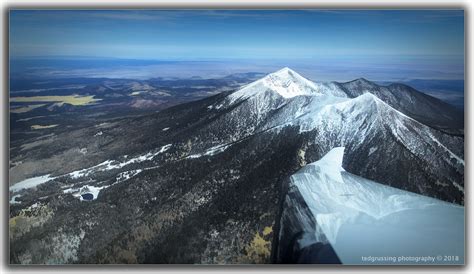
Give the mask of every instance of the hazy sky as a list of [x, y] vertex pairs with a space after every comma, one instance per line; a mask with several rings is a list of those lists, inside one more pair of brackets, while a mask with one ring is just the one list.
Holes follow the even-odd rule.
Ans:
[[464, 47], [464, 20], [463, 11], [455, 10], [448, 11], [358, 10], [303, 10], [299, 11], [219, 10], [182, 10], [178, 11], [142, 10], [54, 10], [32, 11], [13, 10], [10, 15], [10, 48], [12, 57], [27, 56], [63, 55], [155, 59], [183, 59], [187, 60], [232, 58], [270, 58], [274, 59], [291, 58], [316, 58], [322, 56], [350, 56], [367, 55], [371, 56], [404, 55], [424, 56], [429, 55], [463, 55]]
[[[238, 71], [259, 71], [268, 72], [286, 65], [302, 71], [315, 79], [328, 80], [350, 79], [356, 77], [366, 77], [376, 80], [419, 78], [448, 79], [464, 79], [464, 12], [460, 10], [12, 10], [10, 14], [10, 55], [12, 59], [23, 57], [44, 56], [59, 58], [96, 57], [185, 61], [226, 61], [226, 72], [212, 64], [211, 68], [222, 74]], [[128, 68], [119, 73], [108, 67], [99, 72], [86, 63], [82, 70], [67, 71], [67, 73], [98, 75], [108, 74], [119, 75], [130, 73]], [[147, 78], [149, 74], [158, 75], [171, 70], [164, 67], [155, 71], [148, 66], [143, 66], [139, 76]], [[201, 65], [189, 74], [202, 73]], [[190, 66], [184, 65], [175, 70], [180, 71]], [[135, 74], [140, 71], [134, 67]]]

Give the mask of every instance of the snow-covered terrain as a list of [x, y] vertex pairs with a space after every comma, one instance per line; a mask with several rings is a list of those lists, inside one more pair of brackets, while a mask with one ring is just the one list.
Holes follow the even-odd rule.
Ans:
[[[464, 187], [464, 137], [425, 123], [422, 117], [451, 117], [442, 104], [402, 86], [381, 86], [360, 78], [348, 83], [313, 83], [287, 67], [234, 91], [229, 90], [201, 100], [172, 107], [155, 113], [107, 119], [97, 125], [64, 131], [38, 138], [25, 149], [16, 149], [23, 155], [11, 159], [10, 180], [17, 183], [10, 187], [11, 260], [15, 263], [33, 264], [58, 263], [202, 263], [206, 264], [239, 263], [339, 263], [372, 263], [371, 259], [364, 260], [362, 256], [406, 255], [411, 256], [462, 256]], [[73, 239], [74, 245], [69, 252], [77, 252], [77, 257], [59, 259], [56, 251], [68, 246], [61, 238]], [[457, 259], [438, 263], [463, 263], [463, 256]], [[25, 233], [24, 220], [34, 227]], [[29, 209], [33, 203], [37, 205], [33, 211]]]
[[[442, 179], [429, 179], [430, 186], [423, 186], [422, 180], [427, 180], [425, 175], [412, 175], [419, 182], [419, 186], [413, 186], [408, 189], [419, 188], [422, 193], [438, 180], [451, 188], [447, 191], [454, 196], [451, 200], [458, 200], [464, 194], [463, 185], [458, 179], [453, 179], [451, 174], [463, 174], [464, 166], [463, 156], [459, 154], [459, 150], [453, 150], [449, 144], [462, 142], [462, 138], [445, 134], [420, 122], [412, 117], [395, 108], [397, 98], [413, 104], [424, 104], [417, 101], [417, 91], [407, 90], [408, 95], [399, 90], [397, 94], [389, 96], [390, 91], [364, 79], [360, 79], [343, 85], [332, 83], [313, 83], [288, 68], [284, 68], [244, 87], [209, 107], [225, 113], [219, 119], [217, 124], [225, 125], [229, 132], [221, 142], [223, 144], [242, 139], [254, 134], [270, 130], [277, 132], [286, 127], [298, 127], [300, 132], [314, 134], [314, 140], [325, 152], [336, 146], [351, 146], [351, 160], [355, 154], [370, 154], [374, 159], [385, 156], [383, 149], [374, 150], [373, 147], [384, 147], [404, 156], [407, 152], [426, 164], [419, 169], [428, 169], [439, 177], [447, 177]], [[382, 162], [395, 172], [402, 158]], [[215, 127], [202, 129], [208, 134], [223, 136], [220, 125], [214, 134]], [[370, 162], [370, 158], [365, 158], [363, 162]], [[365, 167], [373, 170], [373, 167]]]
[[[463, 263], [464, 257], [464, 207], [383, 185], [345, 172], [342, 166], [344, 147], [338, 147], [333, 149], [318, 161], [307, 165], [289, 179], [296, 186], [315, 220], [317, 228], [306, 229], [320, 235], [314, 235], [315, 239], [327, 239], [343, 264], [364, 264], [371, 263], [388, 264], [392, 263], [409, 264], [427, 262], [401, 261], [391, 261], [390, 257], [401, 258], [399, 257], [442, 256], [432, 263], [444, 264], [449, 263]], [[298, 243], [301, 249], [315, 242], [303, 240]], [[381, 261], [367, 261], [369, 256], [389, 258]], [[444, 256], [457, 256], [456, 260], [446, 261]]]
[[66, 189], [62, 192], [66, 194], [71, 194], [75, 197], [80, 199], [82, 201], [84, 200], [83, 195], [85, 194], [89, 194], [93, 195], [91, 200], [96, 200], [101, 190], [109, 187], [110, 186], [105, 186], [97, 187], [89, 185], [85, 185], [77, 189], [71, 188]]
[[337, 83], [337, 86], [345, 92], [349, 98], [354, 98], [366, 93], [371, 93], [389, 105], [409, 116], [418, 120], [423, 123], [436, 128], [440, 128], [444, 129], [449, 128], [453, 129], [458, 128], [463, 128], [463, 115], [462, 111], [458, 110], [454, 107], [436, 98], [431, 97], [424, 93], [418, 91], [407, 85], [395, 83], [387, 86], [378, 85], [363, 78], [344, 83]]
[[[70, 176], [73, 178], [78, 178], [82, 177], [87, 176], [93, 173], [98, 172], [106, 171], [114, 169], [120, 169], [128, 165], [139, 163], [152, 160], [156, 156], [165, 152], [170, 148], [171, 148], [172, 144], [168, 144], [161, 147], [158, 151], [154, 152], [149, 152], [145, 154], [141, 155], [135, 157], [122, 162], [113, 160], [108, 160], [94, 166], [80, 170], [74, 171], [68, 174]], [[128, 158], [128, 156], [124, 156], [124, 158]]]
[[229, 147], [232, 145], [230, 144], [223, 144], [225, 145], [220, 145], [212, 147], [208, 149], [203, 153], [192, 154], [186, 157], [190, 159], [197, 158], [204, 156], [211, 156], [215, 155], [224, 151]]
[[16, 201], [16, 198], [22, 197], [21, 196], [20, 194], [16, 194], [16, 195], [11, 196], [11, 198], [9, 202], [11, 204], [19, 204], [22, 202]]
[[[74, 179], [78, 179], [102, 172], [106, 172], [112, 170], [119, 170], [132, 164], [135, 164], [153, 160], [154, 157], [165, 152], [171, 148], [172, 144], [168, 144], [161, 147], [156, 151], [147, 153], [128, 159], [127, 155], [122, 157], [128, 160], [123, 161], [109, 160], [103, 162], [97, 165], [83, 169], [74, 171], [64, 175], [53, 177], [49, 174], [32, 178], [26, 179], [11, 186], [10, 191], [14, 193], [26, 189], [35, 187], [53, 180], [57, 178], [66, 176]], [[142, 172], [142, 169], [137, 169], [133, 170], [129, 170], [118, 173], [113, 183], [109, 185], [93, 186], [95, 185], [84, 185], [80, 182], [78, 187], [74, 187], [63, 190], [63, 193], [67, 194], [71, 194], [75, 197], [80, 198], [81, 202], [83, 200], [82, 195], [88, 193], [89, 193], [93, 196], [93, 200], [97, 199], [100, 191], [111, 186], [129, 179]], [[17, 203], [14, 198], [21, 196], [17, 195], [10, 200], [11, 204]], [[205, 155], [210, 155], [209, 153]]]
[[9, 190], [12, 192], [17, 192], [21, 190], [35, 187], [39, 185], [47, 182], [53, 179], [55, 179], [49, 175], [51, 174], [40, 176], [39, 176], [27, 179], [26, 179], [11, 186], [10, 186]]

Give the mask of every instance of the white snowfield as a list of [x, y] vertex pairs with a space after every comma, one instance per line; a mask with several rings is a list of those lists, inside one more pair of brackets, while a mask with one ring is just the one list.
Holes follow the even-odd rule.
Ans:
[[50, 174], [46, 174], [48, 175], [39, 176], [27, 179], [26, 179], [11, 186], [10, 186], [9, 190], [14, 193], [24, 189], [32, 188], [44, 183], [45, 183], [55, 178], [50, 176]]
[[[427, 263], [421, 261], [417, 262], [406, 260], [398, 261], [400, 256], [432, 256], [437, 259], [431, 263], [448, 264], [462, 264], [464, 260], [464, 207], [394, 188], [345, 172], [342, 166], [344, 147], [335, 147], [318, 161], [307, 165], [290, 177], [291, 181], [297, 188], [315, 219], [318, 226], [315, 231], [316, 239], [327, 239], [343, 264], [365, 264], [369, 263], [388, 264], [393, 263], [400, 264]], [[367, 261], [369, 256], [382, 257], [396, 257], [397, 261], [384, 260]], [[302, 242], [301, 247], [311, 244]], [[443, 256], [459, 256], [453, 258]]]

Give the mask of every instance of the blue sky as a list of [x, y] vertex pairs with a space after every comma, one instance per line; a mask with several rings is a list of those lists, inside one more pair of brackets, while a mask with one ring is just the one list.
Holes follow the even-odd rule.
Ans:
[[92, 11], [72, 10], [18, 11], [11, 11], [10, 24], [10, 47], [12, 56], [65, 55], [81, 55], [106, 57], [158, 59], [259, 58], [307, 58], [334, 55], [462, 55], [464, 50], [464, 24], [463, 11], [398, 11], [368, 10], [262, 11], [188, 10], [174, 11], [120, 10], [112, 11], [98, 10]]
[[464, 12], [459, 10], [178, 10], [14, 10], [10, 12], [10, 58], [41, 56], [61, 58], [81, 56], [165, 60], [232, 60], [236, 61], [253, 60], [260, 62], [269, 61], [284, 64], [289, 62], [307, 65], [313, 63], [338, 66], [342, 63], [348, 71], [356, 65], [374, 69], [417, 65], [416, 69], [436, 70], [438, 74], [457, 72], [459, 78], [464, 72]]

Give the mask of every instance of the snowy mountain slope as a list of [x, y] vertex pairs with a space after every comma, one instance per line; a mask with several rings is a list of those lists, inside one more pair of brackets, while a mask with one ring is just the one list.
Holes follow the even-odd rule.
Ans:
[[[300, 130], [315, 132], [315, 141], [327, 151], [335, 146], [342, 145], [352, 148], [348, 155], [348, 168], [357, 174], [366, 176], [405, 189], [425, 194], [429, 193], [433, 196], [451, 201], [457, 201], [464, 196], [463, 182], [464, 166], [464, 160], [446, 146], [434, 135], [439, 133], [392, 108], [370, 93], [367, 93], [356, 98], [343, 102], [325, 106], [317, 115], [312, 113], [306, 117], [302, 117], [297, 123], [301, 125]], [[386, 170], [400, 175], [403, 163], [412, 163], [412, 167], [408, 168], [403, 176], [406, 182], [411, 182], [411, 185], [401, 185], [393, 177], [387, 176]], [[446, 194], [440, 195], [437, 190], [441, 188]], [[459, 137], [450, 137], [455, 141]]]
[[354, 147], [360, 145], [367, 139], [371, 138], [371, 134], [379, 134], [380, 130], [384, 135], [390, 134], [411, 151], [421, 157], [427, 152], [419, 147], [425, 145], [436, 148], [445, 159], [449, 159], [447, 162], [460, 169], [464, 169], [464, 161], [458, 156], [442, 144], [433, 134], [433, 130], [411, 118], [394, 109], [370, 93], [366, 93], [355, 98], [338, 103], [325, 105], [318, 113], [309, 112], [301, 118], [297, 119], [296, 123], [301, 125], [301, 131], [307, 131], [318, 129], [321, 135], [327, 134], [331, 131], [337, 130], [340, 135], [337, 139], [344, 143], [352, 142]]
[[[280, 259], [285, 259], [281, 256], [289, 256], [298, 261], [317, 262], [320, 258], [321, 247], [328, 244], [332, 247], [338, 260], [345, 264], [361, 264], [372, 263], [387, 264], [396, 263], [400, 264], [427, 263], [423, 262], [385, 260], [377, 262], [364, 261], [363, 256], [385, 256], [389, 257], [412, 256], [436, 256], [436, 254], [456, 254], [458, 258], [449, 262], [438, 259], [432, 263], [449, 263], [462, 264], [464, 260], [463, 254], [464, 246], [464, 207], [390, 187], [348, 173], [342, 168], [344, 147], [338, 147], [331, 150], [319, 160], [304, 167], [290, 178], [290, 188], [293, 193], [286, 198], [281, 220], [280, 241], [279, 245], [284, 248], [280, 254]], [[294, 254], [283, 254], [292, 249]], [[299, 219], [295, 226], [295, 218]]]
[[332, 82], [313, 82], [305, 78], [289, 68], [284, 68], [247, 85], [235, 92], [229, 95], [223, 103], [210, 106], [210, 109], [214, 108], [218, 109], [224, 106], [235, 105], [249, 99], [257, 106], [259, 112], [273, 110], [295, 97], [308, 96], [314, 96], [319, 97], [328, 96], [332, 96], [340, 98], [354, 98], [368, 92], [374, 95], [392, 107], [406, 115], [435, 128], [452, 129], [451, 131], [460, 132], [454, 129], [463, 128], [463, 114], [452, 106], [403, 84], [392, 84], [388, 86], [381, 86], [362, 78], [352, 81], [344, 83]]
[[[220, 108], [214, 109], [211, 104], [210, 111], [217, 111], [218, 118], [201, 129], [203, 139], [216, 141], [213, 145], [234, 142], [268, 130], [276, 132], [284, 127], [297, 127], [301, 133], [308, 133], [313, 136], [311, 142], [318, 146], [318, 153], [325, 153], [335, 146], [346, 146], [351, 148], [346, 161], [351, 172], [398, 187], [450, 201], [462, 203], [464, 194], [463, 184], [464, 164], [459, 148], [462, 148], [463, 138], [442, 133], [425, 125], [395, 109], [370, 92], [363, 92], [359, 96], [352, 98], [328, 88], [315, 89], [307, 80], [288, 69], [283, 69], [260, 80], [228, 96], [216, 104]], [[301, 88], [291, 96], [281, 95], [276, 85], [277, 79], [281, 85], [289, 80], [294, 87], [313, 87], [306, 89]], [[359, 80], [355, 86], [377, 91], [377, 86], [366, 80]], [[399, 175], [403, 181], [387, 175], [387, 172], [399, 173], [407, 168], [407, 172]], [[273, 86], [263, 84], [268, 78], [273, 79]], [[199, 150], [205, 150], [207, 145], [203, 145]]]
[[425, 94], [403, 84], [392, 84], [388, 86], [381, 86], [362, 78], [352, 81], [344, 83], [332, 82], [313, 82], [305, 78], [289, 68], [284, 68], [268, 75], [263, 78], [251, 83], [235, 92], [230, 95], [227, 101], [218, 107], [237, 103], [252, 98], [256, 104], [260, 106], [259, 110], [268, 109], [275, 109], [276, 106], [268, 103], [275, 101], [273, 100], [282, 101], [275, 98], [282, 97], [279, 99], [290, 99], [299, 96], [327, 96], [355, 98], [368, 92], [376, 96], [389, 105], [401, 112], [429, 126], [455, 133], [463, 133], [457, 129], [463, 129], [463, 113], [452, 106], [438, 99]]
[[335, 83], [338, 87], [346, 93], [349, 97], [354, 98], [368, 92], [373, 94], [389, 105], [407, 115], [423, 123], [436, 128], [445, 129], [452, 129], [449, 131], [460, 132], [453, 129], [463, 129], [464, 125], [463, 112], [448, 104], [438, 99], [418, 91], [411, 87], [403, 84], [393, 84], [386, 86], [381, 86], [362, 78], [344, 83]]
[[289, 68], [284, 68], [276, 72], [268, 75], [261, 79], [251, 83], [225, 97], [220, 101], [214, 103], [208, 106], [208, 110], [216, 115], [217, 121], [212, 125], [202, 128], [202, 132], [209, 132], [211, 139], [220, 139], [215, 135], [228, 136], [227, 140], [219, 140], [219, 142], [231, 142], [284, 123], [291, 120], [296, 116], [307, 112], [303, 107], [314, 109], [317, 105], [322, 106], [330, 101], [340, 101], [347, 96], [334, 83], [314, 83], [301, 76]]

